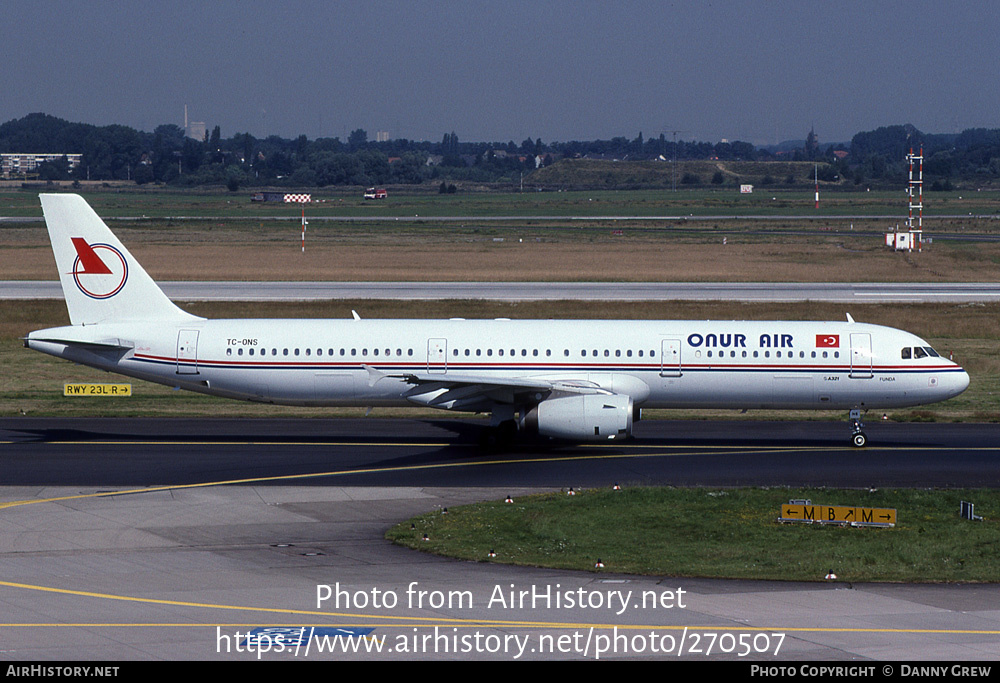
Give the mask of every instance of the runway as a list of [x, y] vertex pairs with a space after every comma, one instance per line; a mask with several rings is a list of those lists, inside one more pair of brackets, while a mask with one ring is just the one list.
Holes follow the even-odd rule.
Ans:
[[[0, 641], [6, 660], [269, 660], [584, 659], [675, 658], [769, 662], [795, 660], [983, 660], [1000, 658], [1000, 587], [989, 585], [941, 586], [700, 580], [616, 575], [612, 563], [598, 573], [558, 571], [446, 560], [393, 546], [382, 538], [386, 528], [413, 515], [462, 503], [555, 488], [647, 484], [745, 485], [795, 483], [835, 486], [999, 486], [1000, 427], [992, 425], [872, 424], [871, 447], [860, 453], [846, 446], [847, 423], [639, 422], [636, 441], [613, 447], [523, 445], [507, 452], [482, 452], [475, 446], [476, 420], [73, 420], [30, 418], [0, 421], [0, 614]], [[272, 650], [245, 634], [269, 626]], [[525, 604], [496, 599], [513, 590], [536, 596]], [[574, 607], [551, 602], [555, 594], [587, 597]], [[318, 602], [326, 587], [340, 597]], [[278, 633], [290, 644], [277, 652]], [[659, 598], [656, 607], [639, 596]]]
[[482, 450], [477, 440], [486, 421], [445, 417], [437, 420], [369, 419], [302, 420], [174, 419], [85, 419], [29, 418], [0, 421], [3, 483], [15, 486], [136, 486], [184, 484], [309, 475], [297, 485], [432, 486], [600, 487], [618, 482], [641, 485], [720, 486], [788, 485], [850, 487], [1000, 487], [1000, 425], [892, 423], [867, 422], [871, 447], [861, 450], [848, 447], [849, 426], [844, 422], [782, 422], [638, 421], [634, 439], [625, 443], [570, 445], [554, 443], [521, 443], [504, 452]]
[[[169, 281], [158, 283], [170, 299], [177, 301], [306, 301], [356, 299], [429, 300], [555, 301], [566, 300], [591, 301], [680, 301], [792, 302], [809, 301], [844, 303], [982, 303], [1000, 301], [1000, 283], [797, 283], [641, 282], [633, 283], [611, 282], [229, 282], [214, 281], [192, 282]], [[58, 281], [0, 281], [0, 300], [63, 299]]]

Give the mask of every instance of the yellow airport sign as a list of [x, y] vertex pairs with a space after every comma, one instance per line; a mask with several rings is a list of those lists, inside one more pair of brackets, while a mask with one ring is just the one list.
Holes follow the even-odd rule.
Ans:
[[896, 509], [854, 506], [820, 505], [793, 503], [781, 505], [781, 514], [779, 521], [785, 522], [792, 521], [799, 522], [864, 526], [894, 526], [896, 522]]
[[132, 396], [132, 384], [92, 383], [64, 383], [64, 396], [70, 396], [74, 397], [81, 396], [115, 397]]

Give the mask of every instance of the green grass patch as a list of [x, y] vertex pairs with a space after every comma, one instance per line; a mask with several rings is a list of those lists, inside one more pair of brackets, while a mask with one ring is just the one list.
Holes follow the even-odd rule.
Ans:
[[[762, 163], [693, 161], [677, 163], [676, 180], [690, 172], [706, 182], [721, 165], [728, 181], [722, 187], [671, 187], [674, 176], [669, 163], [566, 160], [531, 174], [530, 178], [535, 190], [567, 189], [563, 191], [512, 191], [506, 184], [501, 187], [474, 186], [451, 195], [439, 195], [437, 184], [389, 187], [389, 198], [375, 202], [363, 199], [364, 187], [336, 187], [288, 189], [310, 193], [315, 203], [306, 206], [308, 216], [369, 216], [377, 218], [440, 216], [492, 217], [497, 216], [696, 216], [879, 215], [900, 217], [906, 215], [905, 178], [898, 178], [898, 189], [871, 191], [821, 182], [821, 205], [818, 212], [814, 207], [811, 162], [778, 162]], [[194, 216], [231, 219], [298, 216], [302, 205], [250, 202], [251, 189], [231, 193], [217, 188], [192, 191], [158, 187], [121, 186], [107, 188], [92, 185], [76, 190], [64, 186], [53, 191], [80, 192], [103, 218], [140, 217], [151, 219]], [[937, 214], [991, 216], [1000, 215], [1000, 191], [954, 192], [925, 194], [924, 217]], [[52, 190], [43, 188], [0, 190], [0, 216], [41, 217], [38, 193]], [[800, 181], [799, 187], [783, 187], [783, 179], [791, 173]], [[755, 184], [754, 194], [740, 194], [740, 183]], [[773, 187], [760, 184], [766, 174], [779, 180]]]
[[[995, 561], [1000, 548], [1000, 490], [851, 490], [766, 488], [724, 489], [626, 488], [617, 491], [610, 488], [569, 494], [565, 491], [529, 496], [507, 504], [502, 500], [425, 513], [391, 528], [385, 536], [394, 543], [432, 553], [464, 559], [560, 569], [593, 571], [599, 558], [606, 566], [599, 571], [627, 574], [807, 581], [822, 580], [831, 569], [841, 581], [914, 582], [995, 582], [1000, 580], [1000, 565]], [[778, 522], [781, 503], [804, 497], [818, 504], [896, 508], [898, 517], [895, 528], [863, 528]], [[959, 518], [960, 500], [972, 501], [984, 521], [970, 521]]]

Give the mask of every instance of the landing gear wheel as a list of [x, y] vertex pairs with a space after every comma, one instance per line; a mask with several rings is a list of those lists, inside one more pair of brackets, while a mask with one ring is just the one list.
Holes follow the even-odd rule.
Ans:
[[853, 434], [851, 438], [851, 442], [853, 447], [860, 448], [864, 448], [867, 443], [867, 437], [865, 433], [860, 431]]

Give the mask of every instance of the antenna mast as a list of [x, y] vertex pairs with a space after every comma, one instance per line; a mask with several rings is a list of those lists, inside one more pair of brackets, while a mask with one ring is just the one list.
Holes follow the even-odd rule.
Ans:
[[[909, 182], [908, 186], [909, 208], [907, 227], [910, 234], [909, 251], [916, 245], [918, 252], [922, 250], [922, 221], [923, 151], [921, 146], [919, 155], [914, 155], [912, 148], [906, 158], [909, 163]], [[916, 180], [914, 176], [914, 162], [918, 163]], [[916, 224], [914, 222], [914, 208], [917, 212]]]

